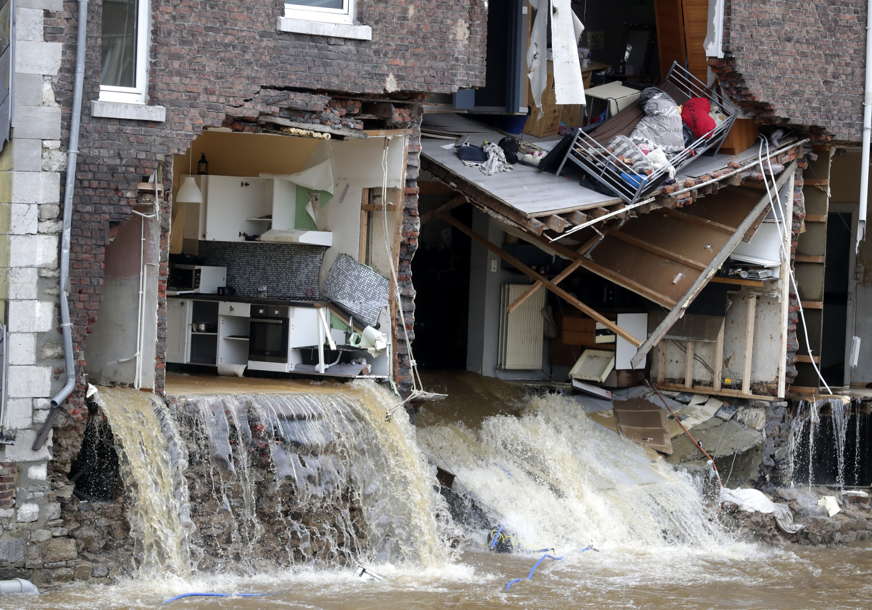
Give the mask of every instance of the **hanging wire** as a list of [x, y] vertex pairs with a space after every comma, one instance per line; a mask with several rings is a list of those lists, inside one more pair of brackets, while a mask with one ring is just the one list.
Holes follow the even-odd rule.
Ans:
[[[829, 394], [834, 394], [822, 375], [815, 361], [809, 340], [808, 330], [799, 291], [794, 272], [790, 263], [790, 256], [785, 247], [785, 242], [791, 238], [792, 226], [789, 228], [784, 214], [784, 210], [772, 165], [768, 139], [762, 136], [758, 136], [760, 140], [758, 147], [758, 159], [771, 209], [775, 218], [781, 237], [779, 243], [783, 261], [797, 299], [799, 313], [803, 328], [803, 334], [807, 351], [810, 357], [810, 362], [823, 386]], [[771, 177], [775, 193], [775, 200], [773, 198], [769, 183], [769, 177]], [[763, 162], [763, 152], [764, 144], [766, 151], [766, 167]], [[774, 205], [777, 199], [778, 206]]]
[[399, 317], [409, 361], [411, 371], [412, 387], [410, 394], [386, 412], [386, 419], [389, 420], [393, 413], [410, 401], [426, 393], [423, 386], [414, 356], [402, 304], [402, 296], [389, 240], [388, 209], [387, 193], [389, 146], [393, 137], [389, 136], [384, 139], [381, 164], [382, 168], [382, 176], [381, 195], [383, 210], [383, 236], [386, 254], [394, 287]]

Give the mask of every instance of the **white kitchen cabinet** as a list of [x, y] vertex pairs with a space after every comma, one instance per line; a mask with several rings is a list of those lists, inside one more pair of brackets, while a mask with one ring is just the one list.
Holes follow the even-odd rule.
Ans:
[[190, 362], [190, 332], [192, 320], [192, 299], [167, 299], [167, 329], [166, 362], [185, 364]]
[[201, 176], [197, 179], [205, 201], [205, 222], [201, 222], [201, 239], [208, 241], [244, 241], [243, 233], [250, 235], [259, 235], [269, 229], [271, 222], [269, 217], [272, 213], [272, 202], [268, 192], [270, 179], [251, 177], [217, 176]]
[[321, 323], [318, 312], [318, 308], [310, 307], [289, 307], [289, 348], [309, 347], [318, 345], [321, 335], [319, 335], [319, 326]]

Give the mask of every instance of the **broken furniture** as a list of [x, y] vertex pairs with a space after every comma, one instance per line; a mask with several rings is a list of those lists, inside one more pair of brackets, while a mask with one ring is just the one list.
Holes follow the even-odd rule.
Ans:
[[631, 105], [639, 99], [640, 91], [623, 85], [622, 81], [615, 81], [585, 90], [588, 101], [585, 110], [586, 117], [588, 122], [598, 122], [598, 118], [604, 114], [606, 118], [614, 116]]
[[674, 63], [664, 81], [659, 85], [659, 89], [669, 95], [679, 106], [697, 98], [702, 98], [727, 118], [702, 135], [694, 137], [691, 142], [678, 152], [668, 155], [668, 164], [656, 166], [648, 175], [641, 174], [626, 159], [609, 149], [616, 136], [629, 136], [645, 115], [640, 104], [630, 105], [595, 129], [589, 134], [582, 130], [577, 130], [557, 171], [558, 175], [563, 171], [566, 161], [570, 161], [603, 186], [629, 204], [633, 204], [656, 189], [667, 179], [672, 168], [677, 171], [711, 149], [716, 152], [729, 131], [738, 112], [725, 97], [711, 90], [683, 67]]

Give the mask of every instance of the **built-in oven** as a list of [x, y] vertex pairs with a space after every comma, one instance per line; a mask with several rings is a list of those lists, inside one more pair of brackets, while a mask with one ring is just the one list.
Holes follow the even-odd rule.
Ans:
[[250, 310], [249, 360], [254, 361], [284, 363], [288, 363], [289, 347], [289, 306], [261, 305], [252, 304]]

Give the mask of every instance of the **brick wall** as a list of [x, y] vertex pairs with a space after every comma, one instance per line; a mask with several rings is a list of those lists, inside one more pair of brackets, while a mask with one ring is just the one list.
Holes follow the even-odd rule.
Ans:
[[[97, 99], [99, 89], [101, 1], [90, 3], [84, 111], [72, 241], [71, 300], [76, 354], [80, 369], [84, 366], [84, 340], [100, 309], [105, 249], [111, 226], [126, 219], [136, 201], [135, 183], [162, 167], [166, 187], [172, 180], [171, 155], [182, 153], [205, 127], [247, 123], [250, 129], [260, 114], [279, 114], [297, 121], [323, 123], [361, 129], [365, 121], [350, 117], [347, 98], [356, 96], [367, 101], [356, 104], [356, 111], [384, 110], [374, 100], [400, 100], [385, 126], [400, 126], [419, 110], [420, 92], [452, 92], [458, 88], [480, 84], [484, 78], [486, 3], [482, 0], [409, 1], [399, 0], [359, 0], [358, 21], [373, 28], [370, 42], [276, 32], [276, 18], [283, 13], [282, 1], [152, 0], [152, 38], [148, 104], [166, 109], [166, 122], [135, 121], [92, 117], [89, 101]], [[46, 39], [64, 43], [61, 69], [53, 84], [63, 111], [63, 139], [68, 129], [75, 47], [77, 3], [66, 1], [62, 12], [46, 14]], [[162, 355], [165, 332], [164, 302], [169, 204], [164, 201], [158, 353]], [[417, 200], [412, 179], [406, 203], [409, 218]], [[405, 243], [406, 271], [415, 246]], [[162, 361], [158, 360], [158, 390], [161, 386]]]
[[723, 60], [710, 59], [710, 64], [721, 79], [731, 97], [742, 105], [747, 112], [764, 121], [813, 127], [838, 141], [857, 142], [861, 139], [864, 81], [866, 0], [815, 0], [804, 2], [789, 0], [726, 0], [724, 49], [726, 56]]

